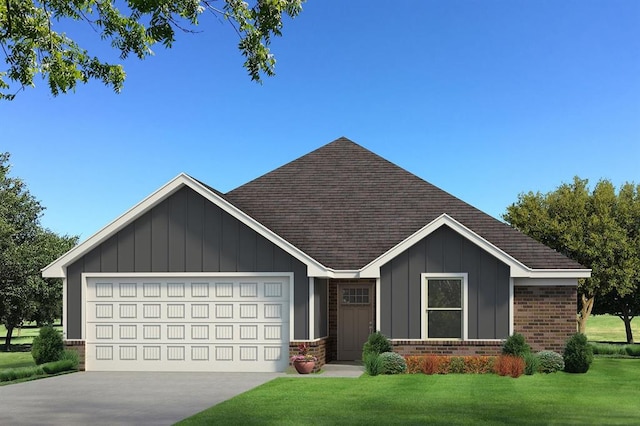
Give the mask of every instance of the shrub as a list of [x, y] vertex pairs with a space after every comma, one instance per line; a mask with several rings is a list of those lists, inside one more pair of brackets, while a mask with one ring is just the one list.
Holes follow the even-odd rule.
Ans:
[[64, 350], [60, 360], [71, 360], [73, 365], [74, 369], [78, 368], [79, 362], [79, 355], [77, 351], [73, 350]]
[[503, 355], [510, 355], [524, 358], [523, 357], [531, 351], [530, 346], [526, 343], [523, 334], [515, 333], [506, 339], [503, 345], [502, 352]]
[[466, 365], [465, 358], [461, 357], [451, 357], [450, 360], [448, 371], [450, 373], [464, 373]]
[[535, 374], [538, 370], [539, 369], [540, 361], [536, 354], [530, 353], [529, 353], [524, 356], [525, 366], [525, 368], [524, 373], [527, 375], [531, 375]]
[[428, 375], [437, 374], [439, 370], [439, 365], [440, 367], [442, 357], [434, 355], [425, 355], [422, 365], [422, 372]]
[[394, 352], [385, 352], [379, 355], [379, 359], [381, 364], [380, 369], [380, 374], [400, 374], [406, 372], [407, 368], [405, 359], [401, 355]]
[[64, 344], [61, 334], [51, 326], [44, 326], [39, 330], [39, 335], [34, 338], [33, 341], [31, 353], [37, 365], [45, 363], [59, 360], [62, 356], [64, 348]]
[[552, 373], [564, 370], [564, 366], [565, 368], [563, 357], [558, 353], [551, 351], [542, 351], [536, 354], [539, 361], [539, 366], [538, 371], [545, 373]]
[[364, 361], [368, 354], [374, 354], [378, 355], [385, 352], [392, 352], [392, 347], [391, 343], [388, 338], [378, 331], [375, 332], [369, 335], [367, 342], [364, 343], [363, 350], [362, 358]]
[[628, 345], [625, 347], [625, 351], [627, 355], [634, 357], [640, 357], [640, 345]]
[[29, 367], [13, 368], [0, 371], [0, 382], [3, 382], [16, 380], [44, 374], [43, 369], [39, 366], [34, 367]]
[[587, 337], [581, 333], [575, 333], [567, 342], [564, 351], [564, 355], [565, 371], [571, 373], [586, 373], [588, 370], [593, 360], [593, 354], [592, 347], [587, 342]]
[[371, 376], [376, 376], [381, 373], [382, 361], [381, 363], [380, 354], [370, 353], [365, 355], [363, 359], [366, 373]]
[[525, 360], [521, 357], [510, 355], [502, 355], [496, 359], [494, 367], [496, 373], [502, 376], [510, 376], [516, 378], [520, 376], [524, 373], [525, 367]]
[[424, 356], [406, 356], [405, 359], [407, 366], [407, 373], [414, 374], [422, 372], [423, 368]]
[[74, 370], [76, 367], [73, 360], [69, 359], [64, 359], [66, 360], [61, 360], [48, 363], [42, 365], [42, 369], [45, 373], [50, 374], [56, 374], [61, 372], [66, 371]]
[[593, 342], [589, 342], [589, 346], [592, 348], [593, 354], [604, 355], [625, 355], [626, 353], [624, 345], [618, 345], [614, 344]]
[[495, 358], [487, 356], [470, 356], [465, 358], [465, 368], [464, 373], [477, 374], [485, 374], [493, 372]]

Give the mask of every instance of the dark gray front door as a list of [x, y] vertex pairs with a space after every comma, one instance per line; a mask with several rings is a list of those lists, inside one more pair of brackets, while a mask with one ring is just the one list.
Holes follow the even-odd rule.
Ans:
[[369, 284], [343, 284], [338, 287], [338, 347], [337, 354], [338, 360], [357, 360], [361, 359], [362, 348], [367, 339], [369, 334], [373, 331], [373, 300], [374, 296], [373, 291], [373, 286]]

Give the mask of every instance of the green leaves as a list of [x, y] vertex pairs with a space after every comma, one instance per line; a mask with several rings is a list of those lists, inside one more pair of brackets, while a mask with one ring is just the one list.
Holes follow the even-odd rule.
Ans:
[[34, 86], [34, 77], [39, 74], [46, 79], [51, 93], [55, 96], [75, 89], [78, 82], [85, 83], [93, 79], [112, 87], [115, 92], [121, 92], [126, 74], [121, 65], [108, 63], [92, 56], [76, 42], [57, 30], [61, 24], [70, 25], [69, 18], [91, 26], [120, 53], [120, 58], [125, 60], [131, 53], [141, 60], [154, 53], [151, 48], [157, 43], [172, 48], [177, 30], [189, 32], [197, 25], [199, 15], [205, 11], [228, 19], [240, 38], [238, 47], [245, 58], [244, 65], [253, 81], [261, 82], [261, 75], [275, 75], [275, 59], [269, 49], [271, 37], [281, 35], [284, 14], [294, 18], [301, 12], [303, 0], [257, 0], [252, 4], [238, 0], [225, 0], [222, 9], [216, 7], [216, 0], [129, 0], [118, 8], [114, 0], [0, 0], [0, 52], [4, 53], [7, 70], [0, 70], [0, 99], [11, 100], [21, 90], [28, 86]]

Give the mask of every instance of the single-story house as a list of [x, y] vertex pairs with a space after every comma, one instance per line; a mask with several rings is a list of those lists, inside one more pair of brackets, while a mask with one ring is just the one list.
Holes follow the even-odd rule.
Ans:
[[358, 359], [368, 334], [378, 329], [392, 340], [395, 350], [402, 354], [492, 355], [499, 353], [503, 340], [514, 332], [522, 333], [534, 349], [561, 351], [567, 338], [575, 332], [577, 279], [591, 276], [588, 269], [344, 137], [224, 194], [183, 173], [44, 269], [43, 276], [64, 279], [64, 336], [67, 344], [84, 354], [86, 370], [241, 371], [283, 371], [299, 343], [306, 342], [321, 362]]

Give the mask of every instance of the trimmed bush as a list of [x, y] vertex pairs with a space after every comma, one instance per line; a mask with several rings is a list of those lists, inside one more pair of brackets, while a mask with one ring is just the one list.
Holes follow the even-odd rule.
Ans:
[[423, 368], [424, 356], [406, 356], [405, 359], [407, 366], [407, 373], [411, 374], [422, 373]]
[[458, 374], [464, 373], [466, 365], [465, 360], [463, 357], [451, 357], [448, 370], [449, 373]]
[[587, 342], [587, 337], [581, 333], [575, 333], [567, 342], [564, 351], [564, 355], [565, 371], [571, 373], [586, 373], [588, 370], [593, 360], [593, 354], [592, 347]]
[[75, 370], [76, 366], [73, 360], [69, 359], [64, 359], [66, 360], [61, 360], [44, 364], [42, 365], [42, 369], [45, 373], [50, 374], [56, 374], [65, 371]]
[[502, 355], [496, 359], [494, 367], [496, 373], [501, 376], [510, 376], [514, 378], [520, 377], [524, 373], [525, 367], [525, 362], [523, 358], [518, 356], [508, 355]]
[[407, 368], [406, 362], [404, 358], [400, 355], [394, 352], [385, 352], [379, 355], [379, 359], [381, 364], [380, 369], [380, 374], [400, 374], [406, 372]]
[[465, 362], [465, 368], [464, 373], [471, 374], [485, 374], [492, 373], [494, 369], [495, 358], [488, 356], [470, 356], [464, 358]]
[[363, 347], [362, 359], [365, 360], [369, 354], [374, 354], [378, 355], [385, 352], [392, 352], [392, 347], [391, 343], [388, 338], [378, 331], [374, 333], [370, 334], [368, 338]]
[[626, 355], [626, 349], [625, 345], [620, 345], [605, 343], [593, 342], [589, 342], [589, 346], [592, 348], [593, 354], [602, 355]]
[[502, 352], [503, 355], [510, 355], [519, 357], [524, 358], [525, 355], [531, 352], [530, 346], [526, 343], [523, 334], [515, 333], [506, 339], [503, 345]]
[[0, 382], [4, 382], [16, 380], [45, 374], [41, 366], [37, 366], [35, 367], [24, 367], [7, 369], [0, 371]]
[[531, 375], [535, 374], [538, 370], [539, 369], [540, 361], [536, 354], [530, 353], [529, 353], [524, 356], [525, 366], [525, 368], [524, 373], [527, 375]]
[[437, 374], [439, 370], [440, 366], [443, 357], [438, 356], [434, 355], [425, 355], [422, 365], [422, 372], [428, 375]]
[[64, 350], [64, 345], [61, 333], [50, 326], [44, 326], [39, 330], [39, 335], [34, 338], [33, 341], [31, 353], [37, 365], [60, 360]]
[[553, 373], [564, 370], [565, 364], [562, 355], [553, 351], [542, 351], [537, 353], [537, 357], [539, 361], [539, 366], [538, 371], [544, 373]]
[[625, 351], [627, 355], [634, 357], [640, 357], [640, 345], [634, 345], [636, 344], [632, 345], [628, 345], [625, 347]]
[[382, 362], [379, 354], [371, 353], [365, 355], [363, 359], [366, 373], [371, 376], [378, 376], [381, 372], [382, 366]]

